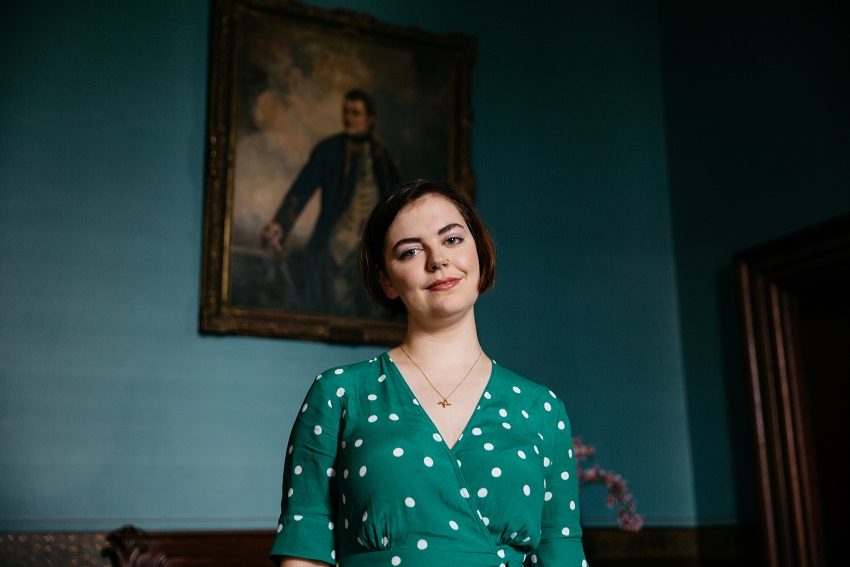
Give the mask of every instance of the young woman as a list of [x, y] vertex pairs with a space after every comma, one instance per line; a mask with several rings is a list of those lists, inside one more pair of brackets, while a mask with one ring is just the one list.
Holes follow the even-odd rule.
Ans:
[[407, 312], [408, 329], [402, 344], [369, 361], [332, 368], [316, 377], [293, 425], [284, 468], [282, 510], [271, 556], [285, 567], [339, 565], [343, 567], [389, 566], [420, 567], [457, 563], [466, 567], [529, 566], [585, 567], [579, 522], [578, 493], [569, 422], [562, 402], [553, 392], [498, 365], [484, 354], [477, 336], [474, 308], [478, 296], [493, 284], [495, 268], [494, 245], [481, 220], [465, 198], [448, 185], [420, 180], [398, 188], [375, 207], [366, 225], [360, 246], [360, 266], [371, 296], [390, 310]]

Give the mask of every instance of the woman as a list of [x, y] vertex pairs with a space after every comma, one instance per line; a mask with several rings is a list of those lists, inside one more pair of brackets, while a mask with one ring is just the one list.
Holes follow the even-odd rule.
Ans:
[[369, 361], [333, 368], [319, 375], [311, 386], [292, 431], [284, 469], [282, 511], [271, 555], [285, 567], [339, 565], [343, 567], [384, 566], [422, 567], [462, 562], [467, 567], [536, 565], [565, 567], [585, 565], [579, 522], [578, 493], [569, 422], [562, 403], [553, 392], [502, 367], [484, 355], [477, 336], [474, 308], [478, 296], [493, 284], [495, 265], [493, 243], [478, 214], [450, 185], [419, 180], [399, 188], [377, 205], [367, 222], [361, 242], [360, 265], [370, 295], [388, 309], [407, 312], [407, 334], [401, 345]]

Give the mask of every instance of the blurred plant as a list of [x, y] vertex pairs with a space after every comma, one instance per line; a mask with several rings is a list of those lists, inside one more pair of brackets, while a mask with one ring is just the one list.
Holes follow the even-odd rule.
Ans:
[[[643, 517], [636, 513], [637, 503], [627, 486], [627, 481], [615, 472], [600, 468], [595, 462], [596, 450], [594, 446], [583, 444], [580, 437], [573, 437], [573, 450], [576, 463], [579, 487], [595, 484], [604, 485], [607, 491], [606, 504], [608, 508], [617, 508], [617, 518], [620, 529], [632, 532], [640, 531], [643, 526]], [[581, 465], [588, 460], [587, 466]]]

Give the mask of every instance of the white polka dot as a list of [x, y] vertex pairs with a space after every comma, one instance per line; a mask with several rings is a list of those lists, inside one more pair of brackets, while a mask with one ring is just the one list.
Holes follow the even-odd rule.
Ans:
[[400, 457], [404, 454], [404, 450], [401, 448], [395, 448], [393, 451], [393, 455], [396, 457]]
[[533, 447], [535, 453], [539, 455], [540, 454], [539, 449], [535, 444]]
[[387, 536], [383, 536], [381, 542], [383, 547], [386, 547], [388, 544], [388, 538]]
[[477, 492], [478, 497], [483, 498], [487, 496], [488, 492], [489, 491], [485, 488], [480, 488]]
[[294, 447], [295, 446], [291, 445], [288, 448], [287, 453], [291, 455], [293, 451]]
[[494, 445], [493, 444], [488, 442], [483, 445], [484, 449], [488, 451], [492, 451], [494, 449]]
[[294, 474], [296, 475], [300, 475], [303, 469], [302, 468], [300, 465], [296, 465], [293, 470]]
[[480, 428], [476, 427], [472, 429], [472, 434], [476, 436], [480, 436], [482, 434], [482, 430]]
[[485, 526], [489, 526], [490, 521], [488, 517], [482, 517], [482, 522], [483, 522]]
[[331, 553], [331, 557], [334, 561], [336, 557], [336, 555], [335, 550], [332, 550]]
[[328, 468], [326, 472], [327, 476], [331, 478], [335, 476], [335, 469], [333, 468]]
[[499, 415], [502, 417], [507, 417], [507, 411], [504, 409], [500, 409], [499, 411]]
[[419, 406], [420, 404], [417, 399], [414, 398], [412, 401], [413, 401], [413, 404]]
[[561, 476], [562, 480], [567, 480], [571, 477], [570, 476], [568, 471], [563, 471], [560, 476]]
[[342, 503], [345, 504], [346, 504], [346, 496], [343, 492], [342, 497]]
[[582, 567], [588, 567], [588, 564], [586, 560], [584, 558], [582, 561]]
[[463, 487], [462, 489], [461, 487], [460, 493], [463, 498], [469, 498], [470, 496], [468, 491], [467, 488]]
[[294, 515], [293, 518], [295, 521], [299, 521], [304, 517], [301, 515]]
[[567, 536], [569, 536], [570, 532], [570, 530], [568, 527], [564, 527], [561, 531], [562, 535]]
[[362, 513], [362, 520], [364, 523], [367, 519], [368, 517], [368, 513], [367, 511], [364, 511], [363, 515]]
[[495, 478], [497, 478], [501, 476], [502, 472], [500, 468], [498, 467], [494, 467], [491, 471], [491, 475]]
[[377, 421], [378, 419], [379, 418], [375, 415], [372, 415], [368, 417], [367, 421], [371, 423], [373, 423]]
[[450, 520], [449, 523], [450, 528], [456, 531], [460, 529], [459, 528], [458, 524], [454, 520]]
[[458, 458], [456, 461], [458, 465], [459, 469], [462, 465], [462, 464], [460, 460]]
[[505, 558], [506, 554], [504, 550], [503, 549], [499, 549], [497, 552], [497, 555], [501, 558]]
[[283, 530], [283, 526], [282, 524], [278, 524], [277, 529], [277, 533], [279, 533]]
[[341, 440], [341, 446], [344, 450], [347, 446], [347, 443], [344, 439], [342, 442]]
[[547, 412], [550, 411], [551, 411], [551, 405], [549, 402], [545, 402], [544, 404], [544, 408]]
[[549, 390], [549, 395], [550, 393], [551, 397], [556, 399], [557, 397], [555, 393], [553, 391]]
[[347, 529], [348, 529], [349, 525], [349, 520], [347, 517], [344, 521], [344, 528]]
[[393, 556], [391, 560], [391, 563], [393, 566], [397, 566], [401, 564], [401, 558], [398, 556]]
[[548, 457], [544, 457], [543, 460], [544, 467], [549, 467], [551, 463], [550, 459]]
[[521, 393], [521, 389], [519, 387], [515, 386], [513, 386], [512, 390], [516, 393], [518, 394]]
[[558, 429], [563, 430], [565, 429], [565, 424], [562, 420], [558, 422]]
[[428, 467], [432, 467], [433, 465], [433, 459], [427, 456], [423, 459], [424, 464]]
[[510, 429], [511, 427], [511, 425], [509, 423], [505, 422], [503, 422], [502, 425], [505, 429]]
[[428, 545], [428, 544], [426, 540], [424, 539], [420, 539], [417, 543], [417, 548], [421, 550], [427, 549]]
[[373, 394], [369, 394], [367, 397], [369, 401], [374, 401], [377, 399], [377, 395]]
[[544, 495], [544, 499], [545, 501], [549, 501], [551, 500], [553, 495], [552, 494], [551, 492], [547, 491]]
[[347, 468], [343, 470], [343, 478], [346, 479], [348, 478], [349, 472]]
[[314, 428], [314, 432], [316, 435], [320, 435], [322, 433], [322, 429], [320, 425], [316, 425]]
[[540, 439], [543, 440], [544, 440], [544, 436], [542, 434], [538, 432], [537, 434]]
[[434, 433], [432, 436], [434, 440], [438, 442], [442, 442], [443, 439], [439, 433]]
[[365, 466], [361, 466], [359, 470], [359, 475], [360, 477], [364, 477], [367, 471], [367, 467]]
[[361, 439], [357, 439], [355, 442], [354, 446], [357, 447], [359, 447], [363, 444], [363, 440]]
[[491, 399], [491, 394], [489, 392], [485, 391], [483, 395], [485, 399]]
[[377, 380], [379, 381], [377, 382], [382, 382], [386, 379], [386, 375], [383, 374], [379, 376]]
[[576, 506], [576, 505], [575, 501], [571, 500], [569, 506], [571, 510], [575, 510]]
[[345, 392], [344, 388], [341, 387], [337, 389], [336, 393], [337, 397], [342, 397], [345, 393]]
[[532, 554], [531, 557], [531, 561], [533, 564], [537, 564], [538, 560], [536, 555], [534, 554]]
[[294, 492], [293, 488], [289, 488], [288, 493], [287, 491], [287, 496], [291, 497], [292, 496]]
[[521, 459], [526, 459], [526, 455], [524, 451], [518, 449], [517, 454]]
[[527, 411], [523, 409], [521, 412], [524, 418], [528, 419], [529, 417], [529, 415]]
[[334, 371], [334, 373], [337, 375], [339, 375], [343, 373], [345, 371], [341, 368], [339, 368]]
[[392, 412], [389, 416], [389, 419], [393, 421], [397, 421], [399, 420], [399, 416], [397, 414], [393, 413]]
[[523, 492], [526, 496], [530, 496], [531, 492], [531, 490], [530, 486], [526, 484], [526, 485], [523, 486]]
[[329, 522], [328, 525], [329, 530], [333, 530], [334, 528], [334, 524], [333, 522]]
[[327, 404], [329, 408], [333, 408], [333, 405], [331, 400], [329, 400], [331, 399], [327, 400]]
[[304, 403], [301, 409], [301, 411], [302, 413], [306, 411], [308, 407], [308, 404], [306, 403]]
[[573, 451], [574, 450], [570, 449], [568, 451], [568, 455], [571, 459], [573, 456]]
[[322, 374], [318, 374], [315, 379], [317, 381], [321, 379], [322, 378]]
[[404, 503], [405, 501], [405, 505], [412, 508], [413, 507], [415, 507], [415, 500], [411, 497], [406, 497]]

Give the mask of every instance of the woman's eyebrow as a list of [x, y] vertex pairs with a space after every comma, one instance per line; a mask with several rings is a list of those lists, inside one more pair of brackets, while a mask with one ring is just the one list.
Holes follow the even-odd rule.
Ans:
[[[405, 244], [418, 243], [422, 242], [422, 237], [409, 237], [398, 240], [390, 250], [394, 250], [400, 246]], [[459, 229], [463, 230], [466, 228], [464, 226], [458, 223], [451, 223], [441, 228], [436, 234], [441, 235], [452, 230]]]
[[438, 231], [438, 235], [441, 235], [457, 228], [464, 229], [464, 226], [458, 223], [450, 223]]

